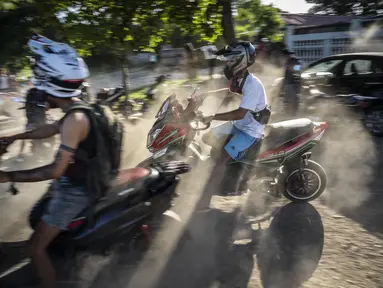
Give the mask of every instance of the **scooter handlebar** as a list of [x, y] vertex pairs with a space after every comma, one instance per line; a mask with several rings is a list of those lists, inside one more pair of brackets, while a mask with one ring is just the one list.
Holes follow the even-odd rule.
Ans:
[[[197, 111], [194, 117], [190, 120], [189, 121], [191, 128], [195, 131], [199, 131], [206, 130], [210, 128], [211, 124], [210, 122], [208, 123], [204, 123], [203, 120], [204, 115], [203, 114], [201, 111]], [[200, 122], [204, 124], [204, 127], [199, 128], [199, 124]], [[194, 123], [195, 123], [195, 125], [191, 124]]]

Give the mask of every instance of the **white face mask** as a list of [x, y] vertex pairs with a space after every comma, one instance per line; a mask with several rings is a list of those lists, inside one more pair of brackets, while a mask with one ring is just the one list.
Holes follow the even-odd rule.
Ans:
[[301, 70], [301, 65], [294, 65], [293, 68], [293, 70], [298, 72], [299, 71]]

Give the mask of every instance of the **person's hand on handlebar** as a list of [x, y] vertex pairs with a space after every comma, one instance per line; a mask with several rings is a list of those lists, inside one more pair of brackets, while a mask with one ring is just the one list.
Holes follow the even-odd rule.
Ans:
[[195, 94], [189, 97], [188, 99], [189, 103], [193, 103], [194, 106], [198, 106], [198, 107], [203, 104], [202, 103], [204, 99], [206, 96], [205, 92], [200, 94]]

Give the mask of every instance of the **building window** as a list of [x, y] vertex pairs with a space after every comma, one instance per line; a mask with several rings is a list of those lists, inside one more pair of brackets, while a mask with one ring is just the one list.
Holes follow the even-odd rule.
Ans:
[[303, 47], [310, 46], [308, 47], [319, 46], [323, 46], [324, 42], [323, 40], [305, 40], [303, 41], [294, 41], [293, 44], [294, 47]]
[[336, 25], [323, 26], [315, 27], [307, 27], [299, 28], [295, 29], [294, 34], [294, 35], [309, 34], [322, 33], [337, 32], [348, 31], [349, 29], [350, 24], [340, 24]]
[[340, 46], [351, 45], [352, 40], [349, 38], [339, 38], [337, 39], [332, 39], [331, 41], [331, 45], [334, 46]]
[[336, 39], [331, 39], [331, 55], [346, 53], [347, 53], [351, 52], [352, 48], [351, 46], [352, 42], [352, 39], [348, 38], [338, 38]]

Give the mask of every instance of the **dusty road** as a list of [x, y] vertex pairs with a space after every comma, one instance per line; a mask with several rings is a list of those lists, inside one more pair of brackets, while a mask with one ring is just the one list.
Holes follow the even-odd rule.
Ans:
[[[315, 148], [313, 158], [319, 161], [327, 171], [329, 180], [328, 187], [321, 198], [307, 205], [293, 204], [280, 200], [258, 207], [255, 215], [244, 208], [257, 201], [254, 195], [246, 195], [239, 197], [214, 197], [213, 202], [214, 209], [209, 215], [188, 217], [206, 172], [195, 178], [201, 183], [186, 184], [180, 186], [181, 199], [177, 205], [182, 206], [182, 212], [185, 223], [184, 227], [168, 227], [138, 267], [132, 272], [132, 267], [122, 266], [94, 287], [167, 287], [203, 288], [224, 287], [230, 288], [261, 287], [279, 288], [300, 287], [369, 287], [383, 287], [383, 208], [383, 181], [379, 172], [383, 169], [382, 139], [372, 138], [348, 112], [335, 108], [318, 111], [315, 116], [331, 119], [329, 131], [320, 146]], [[0, 239], [10, 241], [23, 240], [30, 232], [25, 223], [26, 216], [32, 204], [44, 190], [44, 184], [20, 185], [22, 193], [16, 197], [7, 197], [0, 200]], [[126, 139], [125, 166], [133, 166], [147, 155], [145, 148], [146, 134], [152, 123], [152, 119], [142, 120], [138, 127], [130, 127]], [[215, 107], [213, 101], [204, 106], [207, 112]], [[108, 286], [100, 284], [107, 279]]]

